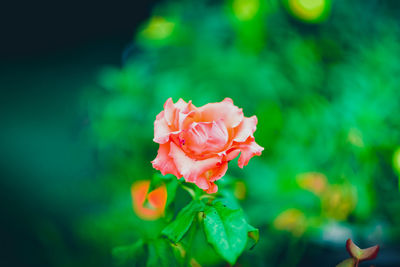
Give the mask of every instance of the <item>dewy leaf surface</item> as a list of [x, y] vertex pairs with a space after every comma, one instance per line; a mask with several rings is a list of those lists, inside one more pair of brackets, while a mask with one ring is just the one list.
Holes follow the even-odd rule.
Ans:
[[244, 249], [247, 241], [248, 225], [244, 217], [242, 210], [233, 210], [228, 208], [218, 201], [212, 206], [207, 206], [205, 210], [204, 227], [207, 239], [210, 244], [212, 244], [217, 253], [231, 264], [233, 265]]
[[168, 237], [171, 241], [175, 243], [179, 242], [188, 230], [192, 224], [193, 220], [198, 212], [202, 210], [202, 203], [195, 201], [193, 201], [190, 203], [180, 211], [175, 220], [173, 221], [162, 230], [162, 234]]

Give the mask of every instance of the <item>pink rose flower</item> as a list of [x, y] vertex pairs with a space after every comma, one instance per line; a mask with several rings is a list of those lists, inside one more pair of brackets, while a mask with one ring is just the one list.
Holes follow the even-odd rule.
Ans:
[[158, 114], [154, 123], [154, 141], [160, 144], [157, 157], [151, 162], [154, 168], [161, 171], [162, 175], [172, 174], [179, 178], [184, 177], [186, 182], [194, 183], [208, 193], [217, 193], [218, 187], [214, 182], [224, 176], [227, 170], [229, 161], [240, 155], [238, 162], [239, 167], [243, 168], [254, 155], [261, 155], [263, 148], [256, 143], [253, 134], [256, 129], [257, 121], [256, 115], [249, 118], [244, 116], [242, 110], [235, 106], [230, 98], [226, 98], [221, 102], [207, 104], [201, 107], [195, 107], [190, 100], [187, 104], [182, 98], [175, 105], [170, 97], [164, 105], [164, 110]]

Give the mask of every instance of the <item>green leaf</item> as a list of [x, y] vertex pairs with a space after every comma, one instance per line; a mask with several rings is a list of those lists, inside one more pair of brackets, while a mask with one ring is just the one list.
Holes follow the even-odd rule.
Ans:
[[354, 267], [355, 265], [356, 260], [354, 258], [351, 258], [347, 259], [343, 261], [337, 265], [335, 266], [338, 267]]
[[117, 264], [120, 265], [126, 264], [127, 262], [132, 260], [136, 258], [136, 257], [144, 252], [143, 247], [143, 240], [141, 239], [136, 242], [135, 243], [130, 245], [124, 246], [115, 247], [112, 251], [112, 255]]
[[259, 240], [259, 230], [251, 225], [249, 224], [247, 224], [248, 232], [248, 237], [254, 241], [254, 244], [249, 248], [252, 249], [253, 249], [258, 242]]
[[221, 202], [214, 202], [214, 206], [207, 206], [205, 210], [204, 226], [207, 239], [210, 244], [212, 244], [217, 253], [231, 264], [234, 264], [239, 256], [243, 251], [247, 242], [248, 236], [248, 225], [244, 217], [244, 215], [241, 209], [232, 210], [223, 205]]
[[199, 211], [203, 210], [203, 206], [201, 202], [193, 201], [190, 203], [180, 211], [175, 220], [169, 224], [162, 230], [162, 234], [168, 237], [171, 241], [175, 243], [179, 242], [188, 230], [192, 224], [193, 220]]

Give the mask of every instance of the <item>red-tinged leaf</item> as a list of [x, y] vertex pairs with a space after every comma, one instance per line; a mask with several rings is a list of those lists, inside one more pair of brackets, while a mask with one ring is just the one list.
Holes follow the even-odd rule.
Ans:
[[337, 265], [335, 266], [338, 267], [354, 267], [356, 262], [356, 259], [352, 258], [348, 258], [350, 259], [347, 259], [343, 261]]
[[351, 239], [348, 239], [346, 243], [346, 248], [350, 255], [354, 258], [359, 260], [360, 261], [370, 260], [376, 258], [377, 255], [379, 250], [379, 245], [378, 245], [364, 249], [360, 249], [356, 244], [355, 245]]

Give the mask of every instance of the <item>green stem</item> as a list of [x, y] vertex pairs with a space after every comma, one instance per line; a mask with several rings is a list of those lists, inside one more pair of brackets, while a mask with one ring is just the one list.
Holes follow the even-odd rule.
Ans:
[[283, 263], [284, 264], [280, 264], [280, 266], [297, 266], [298, 263], [301, 258], [301, 257], [305, 250], [305, 245], [301, 238], [302, 237], [298, 238], [292, 237], [289, 243], [289, 245], [287, 249], [286, 258]]
[[194, 190], [190, 188], [189, 187], [182, 184], [181, 185], [182, 189], [183, 189], [189, 193], [191, 195], [192, 199], [195, 199], [196, 195]]
[[216, 198], [215, 197], [214, 195], [203, 194], [205, 195], [201, 195], [199, 199], [199, 200], [206, 199], [207, 198], [212, 200]]
[[196, 186], [195, 187], [195, 197], [196, 195], [195, 199], [199, 200], [199, 199], [205, 195], [207, 195], [203, 192], [205, 191], [201, 189]]
[[195, 237], [197, 231], [198, 225], [198, 216], [196, 216], [193, 221], [189, 234], [189, 239], [184, 262], [184, 266], [190, 266], [190, 262], [192, 257], [192, 251], [193, 241]]

